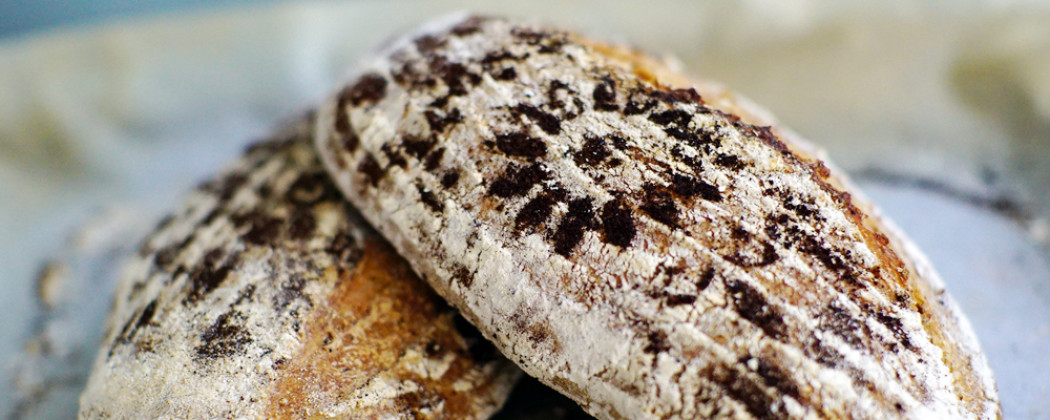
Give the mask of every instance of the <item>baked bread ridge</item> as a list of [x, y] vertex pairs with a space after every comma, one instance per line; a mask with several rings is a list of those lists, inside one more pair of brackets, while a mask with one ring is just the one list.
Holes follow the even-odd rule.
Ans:
[[102, 346], [81, 401], [80, 418], [449, 418], [486, 419], [501, 406], [521, 373], [411, 271], [406, 262], [349, 207], [325, 173], [312, 146], [312, 117], [304, 117], [270, 140], [255, 144], [225, 172], [192, 192], [178, 209], [160, 223], [122, 273]]
[[883, 233], [908, 270], [908, 285], [913, 295], [931, 297], [923, 302], [928, 317], [923, 317], [923, 324], [927, 331], [939, 336], [937, 345], [946, 352], [942, 360], [948, 365], [952, 372], [955, 390], [958, 394], [969, 397], [965, 403], [974, 413], [984, 413], [981, 417], [1002, 419], [1002, 413], [993, 373], [972, 326], [955, 300], [948, 292], [947, 286], [925, 254], [888, 216], [851, 181], [847, 174], [828, 159], [826, 151], [807, 141], [789, 129], [782, 127], [764, 110], [745, 98], [740, 97], [716, 84], [697, 82], [696, 87], [702, 93], [708, 91], [725, 101], [741, 111], [741, 119], [751, 124], [771, 127], [774, 131], [794, 153], [806, 161], [817, 162], [827, 170], [828, 175], [825, 181], [840, 191], [849, 191], [853, 204], [865, 213], [864, 224], [871, 230]]
[[947, 350], [944, 359], [952, 370], [956, 387], [962, 395], [984, 395], [982, 404], [981, 398], [968, 401], [975, 412], [985, 412], [987, 416], [1002, 418], [997, 391], [991, 369], [970, 323], [947, 290], [945, 283], [920, 248], [851, 181], [846, 173], [829, 160], [825, 151], [779, 123], [771, 113], [747, 98], [729, 90], [716, 82], [691, 79], [683, 75], [674, 62], [663, 62], [647, 56], [643, 53], [623, 46], [601, 44], [586, 40], [581, 41], [590, 43], [604, 54], [633, 68], [636, 73], [650, 75], [662, 85], [695, 88], [707, 105], [738, 117], [747, 124], [769, 127], [793, 153], [809, 164], [825, 168], [827, 175], [823, 180], [839, 191], [848, 191], [853, 205], [863, 210], [866, 217], [862, 221], [870, 230], [883, 233], [889, 240], [910, 273], [908, 283], [913, 295], [937, 297], [926, 302], [925, 311], [931, 315], [923, 321], [927, 330], [951, 330], [940, 335], [954, 338], [937, 345]]
[[943, 285], [899, 235], [837, 186], [852, 189], [818, 161], [809, 162], [799, 144], [784, 144], [775, 132], [704, 104], [694, 89], [667, 89], [565, 32], [493, 18], [471, 18], [449, 24], [433, 25], [395, 41], [320, 110], [316, 140], [322, 159], [343, 192], [412, 264], [414, 268], [528, 373], [561, 390], [600, 418], [686, 418], [704, 416], [751, 418], [995, 418], [1000, 412], [991, 376], [969, 327], [950, 299], [941, 304]]
[[[974, 412], [985, 412], [988, 417], [1002, 417], [992, 372], [971, 325], [947, 290], [946, 285], [920, 248], [891, 220], [851, 181], [846, 173], [829, 160], [825, 151], [779, 123], [771, 113], [749, 99], [731, 91], [717, 82], [692, 79], [684, 75], [673, 60], [658, 60], [632, 48], [580, 39], [611, 59], [620, 61], [642, 77], [650, 78], [670, 88], [695, 88], [707, 105], [738, 117], [747, 124], [769, 127], [793, 153], [809, 164], [823, 166], [827, 172], [825, 181], [839, 191], [850, 191], [852, 204], [862, 209], [866, 216], [862, 222], [873, 231], [884, 233], [909, 271], [909, 288], [918, 296], [937, 296], [926, 305], [926, 311], [932, 315], [923, 323], [928, 330], [952, 329], [946, 336], [954, 337], [954, 341], [942, 343], [940, 347], [948, 347], [944, 359], [952, 370], [956, 388], [961, 389], [960, 394], [981, 394], [990, 391], [984, 398], [983, 408], [980, 400], [969, 401]], [[965, 389], [977, 385], [975, 389]]]
[[[846, 173], [830, 161], [825, 151], [779, 123], [771, 113], [754, 102], [716, 82], [691, 78], [685, 75], [673, 58], [660, 60], [630, 47], [602, 43], [583, 38], [576, 38], [612, 60], [617, 61], [641, 77], [668, 88], [695, 88], [707, 106], [731, 114], [749, 125], [768, 127], [783, 144], [803, 161], [816, 166], [816, 171], [826, 171], [823, 180], [839, 191], [849, 191], [849, 203], [863, 210], [863, 223], [870, 230], [883, 233], [908, 271], [908, 287], [914, 295], [936, 298], [924, 303], [925, 311], [931, 315], [923, 320], [925, 329], [935, 331], [948, 329], [948, 333], [938, 333], [942, 342], [937, 345], [947, 350], [943, 360], [952, 369], [956, 390], [961, 395], [975, 395], [984, 397], [969, 400], [968, 404], [973, 411], [989, 417], [1003, 417], [992, 372], [971, 325], [947, 290], [945, 283], [920, 248], [851, 181]], [[945, 341], [945, 337], [952, 337], [951, 341]]]

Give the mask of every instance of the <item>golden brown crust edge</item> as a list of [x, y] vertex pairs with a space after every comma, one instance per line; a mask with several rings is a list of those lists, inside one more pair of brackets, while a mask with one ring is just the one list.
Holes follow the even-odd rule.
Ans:
[[580, 42], [587, 43], [611, 59], [633, 68], [639, 76], [672, 89], [681, 88], [695, 88], [707, 105], [738, 117], [747, 124], [770, 127], [775, 135], [801, 160], [814, 167], [830, 189], [839, 193], [852, 192], [843, 196], [843, 205], [857, 207], [861, 213], [859, 218], [868, 231], [867, 239], [873, 247], [888, 240], [883, 258], [890, 260], [889, 265], [903, 264], [907, 270], [906, 283], [911, 295], [921, 299], [915, 303], [926, 315], [922, 326], [936, 339], [935, 344], [945, 351], [943, 359], [953, 372], [955, 389], [972, 413], [992, 413], [995, 418], [1003, 418], [990, 368], [970, 324], [947, 291], [943, 282], [921, 250], [852, 183], [845, 172], [828, 162], [824, 152], [775, 120], [771, 113], [749, 100], [717, 83], [689, 78], [666, 63], [631, 48], [597, 42], [581, 38]]

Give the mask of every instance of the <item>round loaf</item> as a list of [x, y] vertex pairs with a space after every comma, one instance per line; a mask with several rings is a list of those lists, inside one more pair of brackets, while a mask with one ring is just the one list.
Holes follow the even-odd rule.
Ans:
[[708, 100], [685, 78], [647, 57], [554, 29], [499, 19], [478, 17], [434, 22], [396, 41], [371, 61], [318, 112], [316, 140], [323, 161], [342, 191], [412, 264], [413, 268], [529, 374], [570, 396], [598, 418], [995, 418], [1001, 415], [991, 373], [969, 326], [923, 257], [835, 172], [815, 157], [812, 149], [785, 130], [771, 127], [763, 112], [719, 89], [704, 85]]
[[390, 418], [485, 419], [502, 405], [520, 372], [412, 273], [406, 262], [347, 205], [323, 170], [311, 144], [311, 126], [305, 118], [274, 139], [255, 145], [224, 174], [202, 185], [148, 237], [121, 277], [102, 348], [81, 400], [80, 418]]

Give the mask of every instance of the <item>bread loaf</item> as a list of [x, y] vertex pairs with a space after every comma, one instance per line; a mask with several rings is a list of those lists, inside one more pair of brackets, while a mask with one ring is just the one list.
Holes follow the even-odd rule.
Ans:
[[971, 329], [924, 258], [863, 199], [844, 177], [816, 158], [811, 149], [752, 106], [713, 86], [696, 84], [653, 59], [559, 30], [501, 19], [475, 17], [434, 22], [398, 40], [369, 61], [318, 113], [316, 140], [322, 159], [341, 190], [430, 284], [526, 372], [573, 398], [592, 414], [603, 419], [692, 418], [997, 418], [1001, 415], [991, 373]]
[[199, 188], [147, 238], [140, 252], [123, 273], [101, 351], [81, 399], [80, 418], [391, 418], [484, 419], [501, 406], [519, 372], [412, 273], [408, 265], [345, 202], [322, 169], [311, 143], [310, 125], [305, 118], [276, 139], [254, 145], [230, 170]]

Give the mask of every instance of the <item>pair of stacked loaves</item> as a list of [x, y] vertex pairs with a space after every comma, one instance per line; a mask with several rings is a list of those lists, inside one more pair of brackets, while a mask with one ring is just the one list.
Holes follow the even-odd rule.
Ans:
[[81, 418], [488, 418], [502, 406], [522, 371], [574, 400], [590, 414], [603, 419], [710, 418], [996, 418], [1002, 416], [991, 373], [968, 324], [925, 259], [838, 171], [817, 159], [818, 152], [752, 104], [713, 84], [693, 82], [664, 63], [627, 48], [596, 42], [564, 31], [496, 18], [470, 17], [433, 22], [387, 46], [319, 110], [251, 148], [219, 177], [202, 185], [148, 237], [123, 274], [103, 345], [81, 402]]

